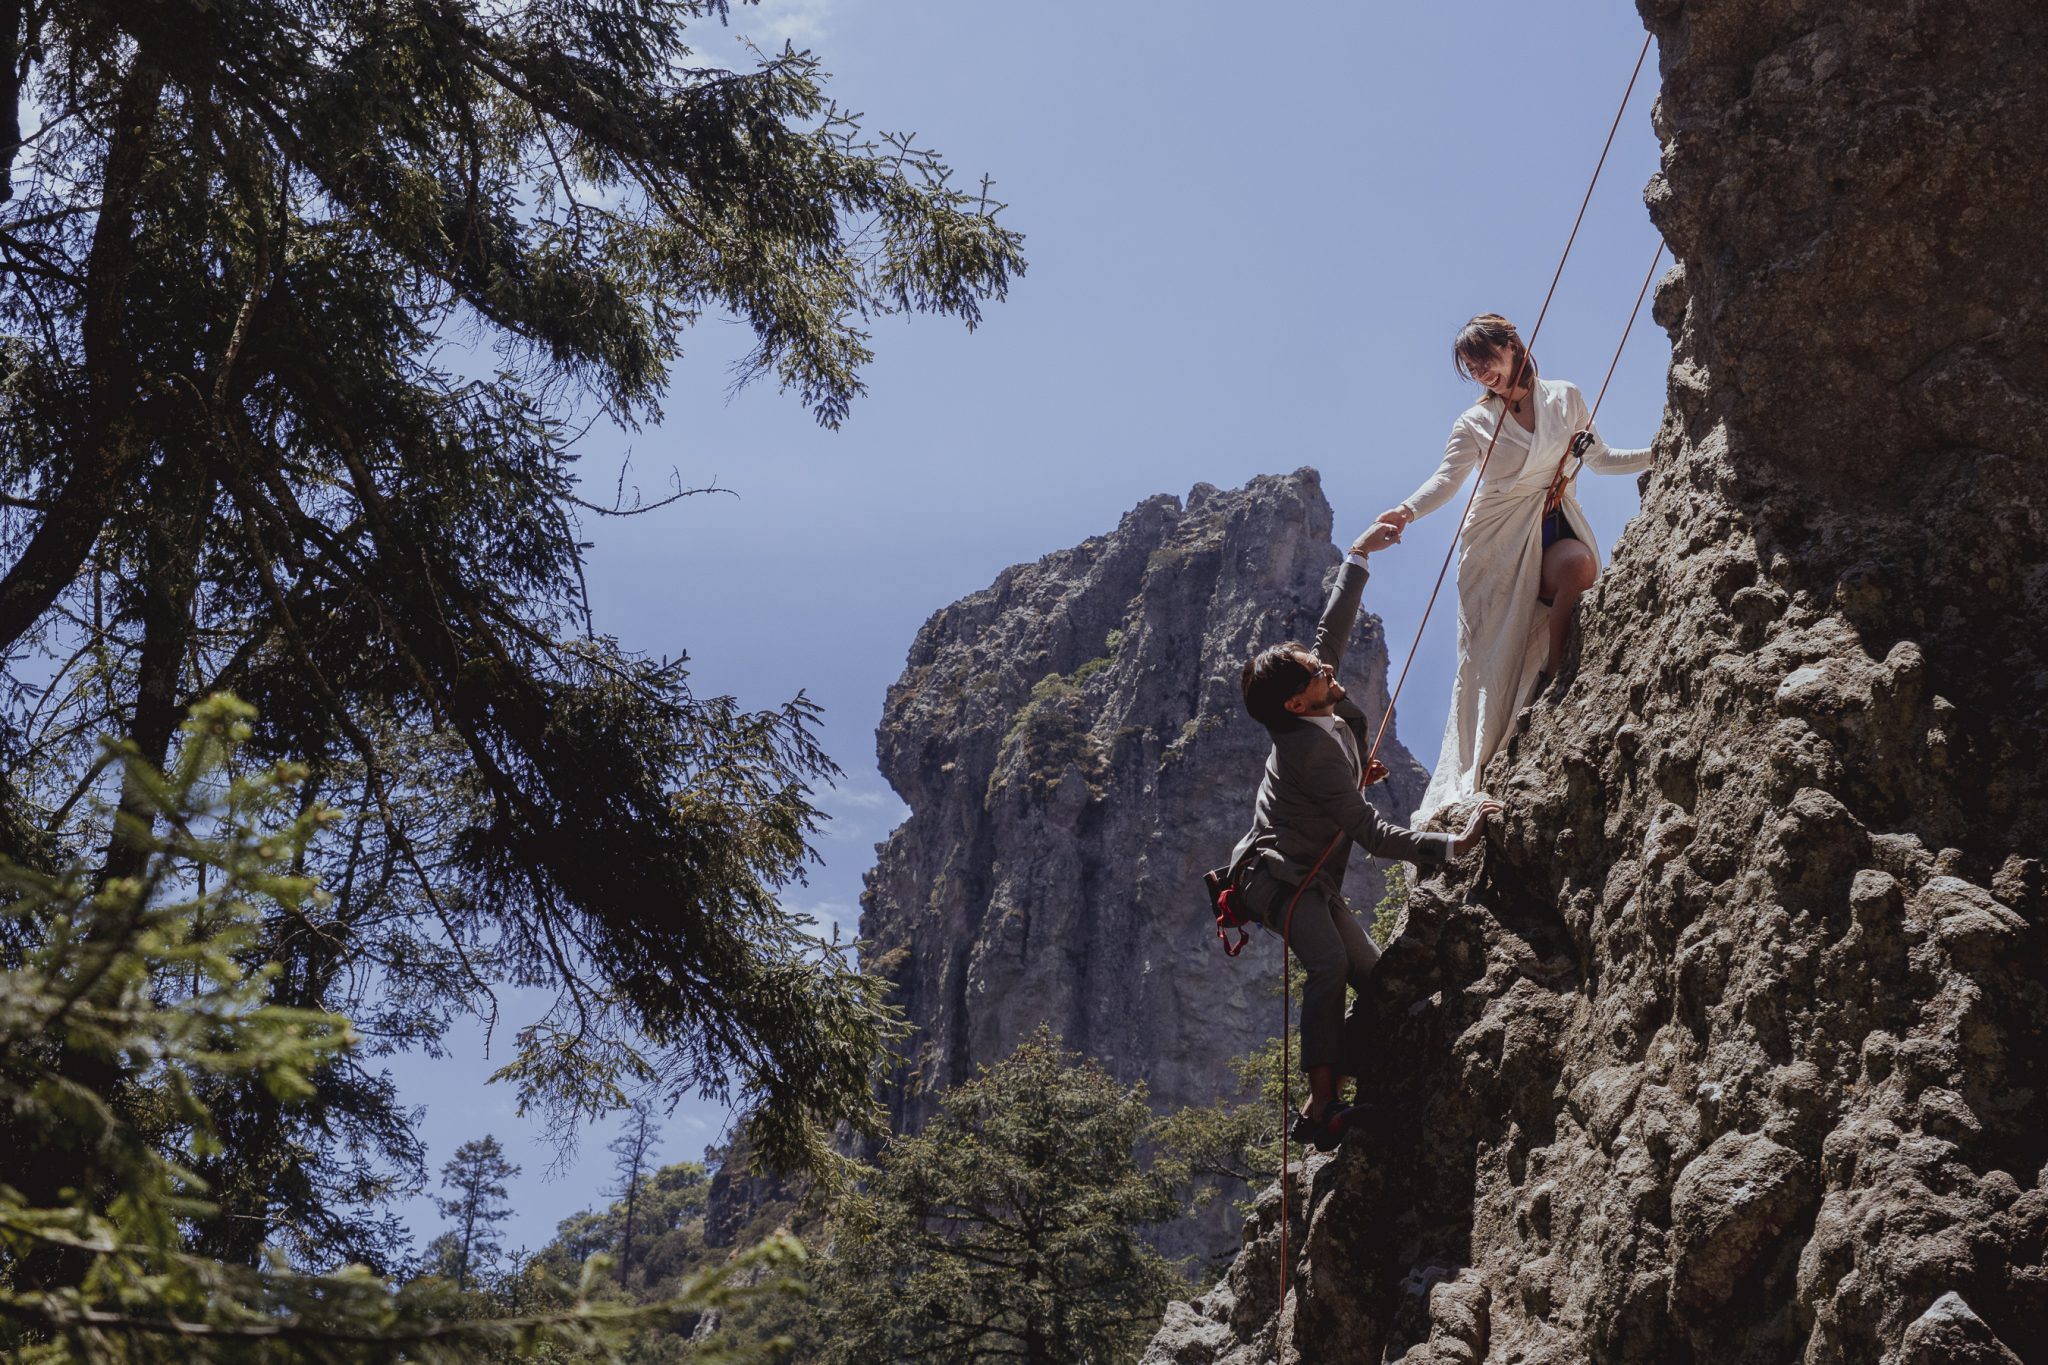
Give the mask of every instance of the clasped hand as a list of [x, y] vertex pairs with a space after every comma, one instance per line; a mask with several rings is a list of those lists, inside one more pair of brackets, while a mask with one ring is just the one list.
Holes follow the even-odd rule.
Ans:
[[1382, 520], [1377, 522], [1351, 544], [1350, 553], [1362, 555], [1367, 555], [1397, 543], [1401, 539], [1402, 526]]

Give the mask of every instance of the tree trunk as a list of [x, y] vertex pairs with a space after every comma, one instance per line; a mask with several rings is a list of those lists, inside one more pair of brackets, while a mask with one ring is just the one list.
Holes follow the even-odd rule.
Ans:
[[80, 332], [86, 387], [81, 436], [65, 486], [17, 561], [0, 580], [0, 649], [11, 648], [41, 617], [74, 580], [146, 447], [134, 418], [138, 369], [125, 324], [135, 256], [133, 233], [162, 83], [160, 71], [138, 58], [121, 93], [119, 111], [107, 152], [100, 204], [88, 257]]
[[[182, 454], [167, 456], [150, 491], [154, 511], [147, 535], [142, 648], [138, 665], [137, 696], [129, 733], [143, 761], [157, 768], [165, 767], [172, 737], [181, 718], [185, 697], [181, 682], [184, 662], [192, 640], [199, 555], [215, 496], [215, 481], [200, 457]], [[117, 819], [104, 863], [107, 879], [141, 873], [147, 856], [147, 841]], [[143, 786], [124, 777], [119, 811], [146, 831], [154, 821]]]
[[620, 1283], [622, 1287], [626, 1284], [631, 1258], [631, 1251], [638, 1185], [638, 1168], [637, 1164], [628, 1185], [626, 1201], [626, 1216], [620, 1262]]
[[[0, 5], [0, 135], [0, 158], [4, 158], [4, 170], [10, 171], [23, 146], [20, 117], [20, 95], [26, 72], [24, 53], [32, 49], [36, 34], [24, 31], [26, 16], [22, 0], [5, 0]], [[0, 203], [11, 201], [14, 192], [11, 174], [0, 174]]]
[[[162, 767], [180, 710], [179, 676], [192, 631], [192, 609], [201, 539], [215, 484], [198, 458], [174, 462], [167, 461], [154, 493], [159, 512], [150, 529], [144, 572], [148, 579], [138, 699], [130, 730], [145, 762]], [[53, 1069], [84, 1092], [105, 1096], [124, 1122], [138, 1117], [127, 1112], [135, 1093], [133, 1062], [67, 1043], [59, 1051]], [[105, 1187], [96, 1170], [94, 1153], [66, 1147], [21, 1162], [24, 1194], [34, 1207], [61, 1207], [66, 1189], [93, 1190]], [[103, 864], [103, 881], [142, 873], [148, 860], [147, 840], [117, 821]], [[23, 1259], [22, 1282], [31, 1284], [73, 1282], [80, 1267], [75, 1253], [35, 1253]], [[120, 811], [148, 828], [153, 818], [142, 786], [124, 776]], [[87, 927], [88, 937], [117, 941], [126, 926], [98, 920]]]
[[475, 1191], [465, 1191], [468, 1196], [468, 1202], [464, 1212], [463, 1234], [457, 1267], [457, 1288], [459, 1292], [466, 1290], [476, 1214]]

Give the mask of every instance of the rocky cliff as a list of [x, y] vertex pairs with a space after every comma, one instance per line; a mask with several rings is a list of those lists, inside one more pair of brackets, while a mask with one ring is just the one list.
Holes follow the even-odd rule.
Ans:
[[[1262, 934], [1235, 960], [1219, 951], [1202, 905], [1201, 871], [1224, 861], [1246, 825], [1269, 742], [1243, 711], [1237, 679], [1243, 661], [1265, 644], [1310, 636], [1339, 557], [1318, 475], [1307, 469], [1225, 493], [1201, 484], [1185, 500], [1156, 496], [1127, 514], [1114, 532], [1002, 574], [992, 586], [936, 613], [918, 634], [901, 679], [889, 692], [878, 740], [882, 771], [913, 813], [880, 849], [862, 899], [868, 968], [887, 974], [916, 1026], [913, 1063], [891, 1089], [896, 1127], [915, 1128], [931, 1111], [938, 1091], [1002, 1056], [1043, 1021], [1125, 1081], [1147, 1081], [1155, 1109], [1210, 1102], [1227, 1092], [1227, 1062], [1273, 1036], [1278, 1027], [1278, 940]], [[1375, 722], [1386, 704], [1386, 651], [1378, 619], [1362, 614], [1341, 679]], [[1427, 774], [1391, 736], [1382, 753], [1394, 776], [1372, 798], [1399, 820], [1419, 800]], [[1382, 892], [1380, 864], [1357, 857], [1345, 892], [1368, 912]], [[1219, 1219], [1205, 1234], [1168, 1240], [1180, 1250], [1228, 1250], [1236, 1227]]]
[[2048, 349], [2044, 345], [2048, 7], [2035, 0], [1643, 0], [1661, 52], [1663, 168], [1647, 199], [1680, 264], [1660, 288], [1656, 313], [1676, 342], [1667, 413], [1643, 506], [1587, 608], [1570, 691], [1534, 709], [1487, 779], [1512, 810], [1485, 857], [1419, 888], [1369, 1001], [1384, 1039], [1365, 1084], [1404, 1103], [1403, 1118], [1312, 1167], [1290, 1250], [1295, 1292], [1276, 1316], [1275, 1190], [1227, 1279], [1196, 1305], [1175, 1305], [1148, 1361], [1810, 1362], [1814, 1365], [2048, 1359], [2048, 777]]

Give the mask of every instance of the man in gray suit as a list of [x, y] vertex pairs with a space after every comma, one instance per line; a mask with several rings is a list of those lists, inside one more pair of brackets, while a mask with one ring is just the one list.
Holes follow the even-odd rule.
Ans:
[[1311, 1094], [1296, 1128], [1319, 1146], [1333, 1146], [1343, 1129], [1337, 1089], [1347, 1075], [1344, 1008], [1347, 983], [1362, 987], [1378, 961], [1379, 951], [1339, 893], [1352, 842], [1374, 855], [1432, 866], [1469, 851], [1480, 840], [1485, 817], [1502, 809], [1496, 801], [1482, 803], [1461, 835], [1415, 832], [1386, 821], [1365, 798], [1362, 788], [1387, 776], [1377, 758], [1366, 773], [1360, 765], [1369, 742], [1365, 715], [1334, 677], [1358, 615], [1368, 573], [1366, 556], [1398, 541], [1401, 528], [1378, 523], [1352, 545], [1316, 630], [1312, 649], [1290, 642], [1265, 649], [1245, 665], [1240, 682], [1247, 711], [1268, 728], [1272, 744], [1257, 798], [1253, 825], [1232, 854], [1235, 881], [1253, 913], [1275, 933], [1284, 933], [1306, 973], [1301, 1023], [1301, 1065], [1309, 1077]]

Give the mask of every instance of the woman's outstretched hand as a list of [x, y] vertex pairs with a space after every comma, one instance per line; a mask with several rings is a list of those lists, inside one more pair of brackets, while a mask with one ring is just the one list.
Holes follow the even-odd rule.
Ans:
[[1385, 548], [1399, 541], [1402, 527], [1381, 521], [1376, 523], [1352, 543], [1349, 551], [1354, 554], [1366, 555]]
[[1398, 506], [1381, 514], [1376, 520], [1376, 524], [1386, 524], [1398, 528], [1404, 528], [1416, 518], [1403, 506]]
[[1481, 838], [1487, 817], [1501, 812], [1504, 806], [1498, 801], [1489, 800], [1484, 802], [1473, 812], [1464, 831], [1453, 844], [1453, 855], [1461, 857], [1477, 845]]

